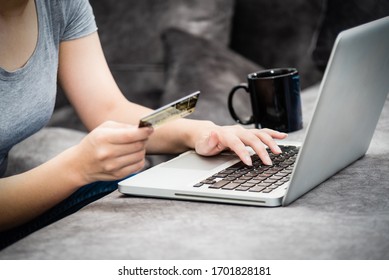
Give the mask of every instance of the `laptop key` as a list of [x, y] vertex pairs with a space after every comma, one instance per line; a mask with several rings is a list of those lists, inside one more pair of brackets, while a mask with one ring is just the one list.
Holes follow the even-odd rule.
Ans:
[[216, 174], [215, 173], [214, 177], [219, 178], [224, 178], [228, 176], [229, 174], [224, 173], [220, 172]]
[[250, 188], [256, 185], [257, 184], [247, 182], [243, 184], [242, 183], [241, 187], [247, 188], [245, 187]]
[[259, 186], [255, 186], [251, 188], [250, 187], [249, 192], [260, 192], [265, 189], [265, 187]]
[[266, 188], [269, 189], [273, 190], [279, 187], [279, 184], [278, 186], [275, 182], [275, 184], [273, 184]]
[[219, 181], [215, 183], [208, 187], [211, 188], [215, 189], [219, 189], [221, 188], [229, 183], [230, 183], [230, 181], [222, 180]]
[[202, 181], [199, 183], [206, 184], [213, 184], [217, 182], [214, 180], [207, 180], [209, 179]]
[[250, 189], [252, 187], [249, 186], [241, 185], [236, 188], [234, 189], [237, 191], [246, 191]]
[[232, 181], [235, 183], [242, 184], [247, 182], [247, 180], [243, 180], [240, 179]]
[[232, 190], [238, 187], [240, 184], [232, 182], [231, 182], [228, 184], [223, 186], [222, 189], [228, 190]]

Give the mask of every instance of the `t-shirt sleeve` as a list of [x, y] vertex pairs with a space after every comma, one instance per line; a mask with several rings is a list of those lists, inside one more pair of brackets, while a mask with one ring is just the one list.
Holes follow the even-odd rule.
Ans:
[[62, 0], [62, 7], [64, 19], [64, 27], [62, 35], [60, 39], [61, 41], [65, 41], [80, 38], [88, 35], [96, 31], [97, 27], [94, 16], [92, 8], [88, 0], [74, 0], [70, 1], [66, 0]]

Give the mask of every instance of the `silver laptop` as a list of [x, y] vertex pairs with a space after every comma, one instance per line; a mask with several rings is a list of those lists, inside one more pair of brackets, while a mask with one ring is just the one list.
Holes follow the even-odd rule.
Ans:
[[286, 206], [365, 154], [369, 146], [389, 90], [389, 16], [342, 32], [338, 37], [334, 45], [326, 71], [323, 78], [313, 117], [308, 127], [303, 144], [299, 145], [282, 147], [283, 151], [281, 158], [272, 155], [274, 165], [268, 168], [255, 159], [254, 167], [250, 168], [243, 165], [235, 155], [227, 153], [212, 157], [202, 157], [191, 151], [182, 154], [169, 161], [160, 164], [119, 183], [119, 191], [124, 194], [138, 196], [215, 202], [262, 206]]

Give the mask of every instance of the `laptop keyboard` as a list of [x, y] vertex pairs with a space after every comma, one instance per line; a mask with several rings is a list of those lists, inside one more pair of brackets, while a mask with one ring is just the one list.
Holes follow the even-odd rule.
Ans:
[[225, 169], [202, 181], [194, 185], [194, 187], [207, 187], [211, 189], [219, 189], [235, 191], [243, 191], [269, 193], [289, 181], [299, 149], [299, 147], [293, 146], [281, 146], [282, 153], [278, 155], [272, 153], [269, 149], [267, 150], [274, 165], [268, 166], [263, 164], [258, 155], [251, 155], [253, 166], [247, 166], [241, 161]]

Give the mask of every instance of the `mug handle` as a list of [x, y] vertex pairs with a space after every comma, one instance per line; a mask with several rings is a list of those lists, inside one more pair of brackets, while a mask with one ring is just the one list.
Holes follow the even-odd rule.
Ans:
[[232, 88], [229, 94], [228, 101], [228, 108], [231, 115], [234, 120], [238, 123], [245, 125], [253, 124], [254, 123], [254, 119], [253, 115], [247, 120], [243, 120], [239, 118], [239, 117], [236, 113], [233, 106], [233, 97], [235, 93], [238, 89], [243, 89], [248, 93], [249, 93], [249, 89], [247, 85], [248, 84], [242, 83]]

